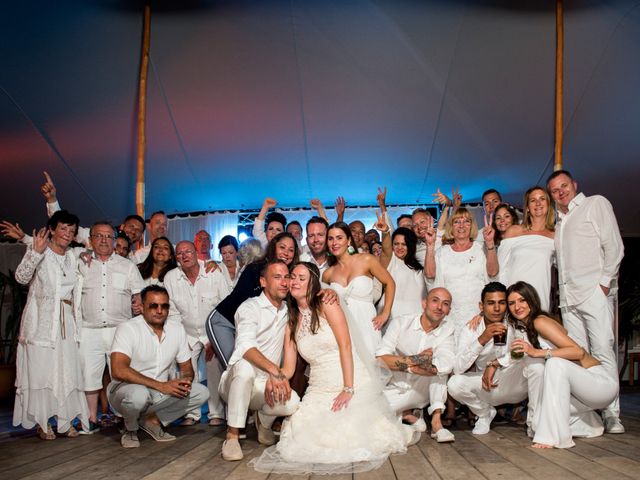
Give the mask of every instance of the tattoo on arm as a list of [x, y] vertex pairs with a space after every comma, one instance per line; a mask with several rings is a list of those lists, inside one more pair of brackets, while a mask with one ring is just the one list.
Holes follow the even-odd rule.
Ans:
[[408, 369], [408, 364], [402, 361], [397, 361], [396, 360], [395, 365], [398, 369], [400, 371], [406, 372]]

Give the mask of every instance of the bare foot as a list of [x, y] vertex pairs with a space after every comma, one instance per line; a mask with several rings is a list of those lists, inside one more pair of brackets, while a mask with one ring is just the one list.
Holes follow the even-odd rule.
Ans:
[[533, 448], [538, 449], [551, 449], [554, 447], [551, 445], [544, 444], [538, 443], [534, 443], [530, 446]]

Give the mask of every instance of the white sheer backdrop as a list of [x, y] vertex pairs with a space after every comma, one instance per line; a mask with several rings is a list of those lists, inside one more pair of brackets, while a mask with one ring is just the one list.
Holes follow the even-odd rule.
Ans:
[[[212, 236], [212, 258], [220, 260], [217, 243], [225, 235], [232, 235], [237, 238], [238, 213], [210, 213], [204, 215], [173, 218], [169, 220], [169, 237], [174, 245], [179, 241], [184, 239], [193, 240], [195, 233], [201, 230], [205, 230]], [[376, 221], [376, 207], [351, 207], [346, 209], [344, 221], [348, 223], [358, 219], [365, 224], [366, 230], [372, 228]], [[307, 209], [287, 210], [282, 212], [289, 222], [296, 220], [302, 225], [304, 236], [304, 229], [306, 222], [317, 212]], [[388, 207], [388, 214], [395, 228], [396, 219], [402, 214], [410, 214], [416, 206], [403, 206], [401, 207]], [[479, 225], [479, 229], [483, 227], [482, 206], [465, 205], [474, 215]], [[335, 220], [336, 214], [334, 209], [327, 209], [330, 224]]]
[[211, 257], [217, 260], [221, 260], [217, 246], [218, 241], [225, 235], [230, 235], [237, 237], [238, 213], [210, 213], [205, 215], [195, 216], [191, 216], [183, 218], [178, 217], [169, 219], [169, 224], [168, 237], [174, 245], [181, 240], [193, 240], [196, 233], [201, 230], [207, 231], [212, 236], [212, 246]]

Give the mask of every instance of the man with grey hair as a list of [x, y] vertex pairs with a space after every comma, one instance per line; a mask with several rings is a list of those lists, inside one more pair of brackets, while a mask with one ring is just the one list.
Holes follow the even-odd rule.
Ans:
[[[176, 247], [176, 258], [179, 266], [165, 274], [164, 285], [169, 294], [171, 307], [168, 320], [182, 323], [186, 331], [195, 376], [194, 380], [198, 382], [198, 362], [201, 355], [205, 355], [208, 388], [210, 393], [208, 418], [210, 426], [220, 426], [224, 421], [225, 415], [224, 406], [220, 400], [217, 389], [222, 371], [220, 363], [214, 356], [214, 352], [205, 332], [205, 323], [209, 314], [231, 291], [219, 268], [207, 273], [204, 262], [198, 259], [195, 245], [189, 241], [180, 241]], [[200, 421], [201, 413], [199, 408], [188, 413], [182, 425], [192, 425]]]

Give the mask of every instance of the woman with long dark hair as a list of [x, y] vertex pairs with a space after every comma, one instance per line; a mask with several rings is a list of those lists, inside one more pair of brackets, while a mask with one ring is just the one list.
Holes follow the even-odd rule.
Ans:
[[268, 244], [265, 255], [261, 258], [244, 266], [239, 278], [231, 293], [217, 305], [216, 309], [212, 311], [207, 320], [206, 325], [207, 334], [218, 359], [224, 370], [228, 365], [228, 361], [234, 348], [235, 332], [235, 324], [234, 317], [237, 309], [246, 299], [260, 295], [262, 289], [260, 285], [260, 273], [266, 262], [279, 258], [289, 265], [297, 262], [299, 253], [297, 243], [292, 235], [286, 231], [274, 236]]
[[151, 244], [150, 253], [143, 262], [137, 266], [146, 285], [156, 284], [162, 286], [166, 273], [177, 267], [177, 262], [175, 252], [173, 246], [167, 237], [157, 237]]
[[321, 289], [319, 268], [311, 262], [301, 262], [292, 269], [288, 307], [289, 322], [285, 334], [284, 358], [282, 371], [288, 378], [294, 374], [298, 352], [310, 365], [309, 386], [296, 412], [284, 422], [278, 444], [266, 450], [254, 463], [255, 469], [265, 472], [299, 474], [355, 473], [377, 468], [393, 453], [405, 451], [407, 442], [414, 437], [411, 429], [403, 428], [392, 413], [382, 393], [382, 384], [371, 372], [375, 370], [362, 357], [363, 342], [358, 340], [358, 326], [354, 326], [338, 303], [331, 305], [322, 303], [318, 295]]
[[505, 203], [500, 203], [494, 211], [493, 226], [495, 233], [494, 241], [496, 246], [499, 246], [506, 231], [513, 225], [519, 225], [519, 217], [514, 207]]
[[[390, 236], [390, 226], [384, 221], [384, 217], [379, 216], [375, 226], [382, 234], [382, 246], [383, 250], [380, 259], [382, 266], [388, 270], [396, 285], [396, 290], [390, 318], [421, 313], [422, 309], [421, 301], [426, 295], [426, 279], [423, 273], [423, 267], [416, 258], [417, 237], [413, 231], [407, 228], [401, 227], [397, 229]], [[378, 310], [381, 311], [384, 305], [384, 298], [378, 303]]]
[[511, 345], [512, 355], [526, 354], [527, 358], [527, 374], [529, 385], [530, 424], [528, 434], [533, 437], [533, 448], [569, 448], [574, 446], [572, 436], [597, 436], [603, 434], [602, 420], [592, 411], [608, 406], [618, 394], [619, 385], [608, 374], [601, 362], [587, 352], [568, 336], [566, 329], [542, 310], [536, 288], [520, 280], [507, 289], [507, 298], [510, 321], [526, 330], [526, 338], [514, 340]]
[[[323, 274], [322, 281], [328, 284], [335, 289], [343, 300], [343, 304], [357, 321], [361, 322], [367, 332], [367, 346], [370, 356], [375, 358], [375, 351], [381, 339], [380, 330], [388, 320], [392, 309], [395, 292], [395, 282], [389, 273], [380, 263], [376, 257], [370, 254], [361, 254], [355, 253], [351, 231], [348, 225], [343, 222], [337, 222], [329, 226], [327, 237], [327, 244], [328, 250], [331, 255], [328, 260], [330, 266]], [[373, 278], [378, 280], [384, 288], [384, 306], [381, 312], [377, 315], [373, 300]]]

